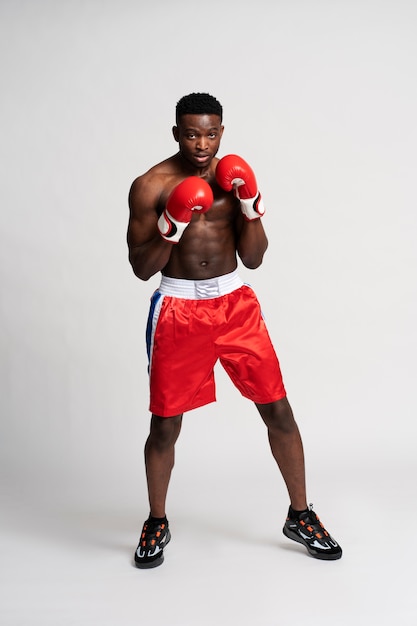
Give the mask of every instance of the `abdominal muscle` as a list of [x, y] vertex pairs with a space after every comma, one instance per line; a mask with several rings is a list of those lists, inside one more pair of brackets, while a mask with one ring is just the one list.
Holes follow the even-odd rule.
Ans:
[[211, 278], [229, 273], [235, 270], [237, 266], [235, 236], [231, 221], [221, 219], [207, 220], [204, 215], [196, 215], [185, 231], [179, 243], [174, 245], [169, 261], [162, 272], [165, 276], [184, 279], [197, 280]]

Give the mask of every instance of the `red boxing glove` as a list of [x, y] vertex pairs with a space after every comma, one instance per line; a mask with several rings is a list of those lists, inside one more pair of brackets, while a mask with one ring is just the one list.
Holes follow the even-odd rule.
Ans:
[[235, 195], [240, 201], [242, 213], [249, 222], [262, 217], [265, 211], [261, 195], [258, 190], [255, 175], [250, 166], [240, 157], [236, 155], [227, 155], [218, 162], [216, 169], [216, 178], [219, 185], [226, 191], [230, 191], [233, 189]]
[[170, 194], [167, 201], [166, 206], [158, 221], [158, 228], [161, 235], [165, 240], [174, 243], [178, 243], [184, 231], [192, 219], [192, 212], [197, 211], [203, 213], [209, 210], [213, 203], [213, 193], [211, 188], [205, 180], [195, 176], [190, 176], [177, 185]]

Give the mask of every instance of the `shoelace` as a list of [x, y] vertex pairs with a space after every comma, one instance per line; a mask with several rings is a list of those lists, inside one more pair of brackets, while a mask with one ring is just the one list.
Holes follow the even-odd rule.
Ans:
[[162, 534], [166, 528], [166, 523], [152, 525], [147, 521], [142, 532], [141, 540], [141, 544], [143, 548], [150, 545], [154, 545], [160, 538]]
[[320, 520], [316, 514], [312, 509], [312, 503], [309, 506], [309, 511], [302, 515], [300, 519], [299, 518], [299, 523], [306, 527], [306, 529], [318, 538], [321, 539], [323, 535], [327, 538], [329, 535]]

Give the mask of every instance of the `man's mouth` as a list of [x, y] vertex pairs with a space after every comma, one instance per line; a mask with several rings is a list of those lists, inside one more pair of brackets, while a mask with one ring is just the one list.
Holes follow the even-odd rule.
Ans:
[[206, 160], [210, 158], [210, 155], [208, 154], [202, 154], [200, 153], [195, 155], [195, 159], [200, 162], [206, 161]]

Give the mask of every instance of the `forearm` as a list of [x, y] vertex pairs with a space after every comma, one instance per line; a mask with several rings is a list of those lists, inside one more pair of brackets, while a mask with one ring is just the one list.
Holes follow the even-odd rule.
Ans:
[[129, 250], [129, 260], [136, 276], [145, 281], [158, 272], [163, 270], [168, 263], [174, 246], [178, 245], [183, 234], [189, 225], [194, 214], [202, 214], [209, 210], [213, 203], [213, 191], [206, 181], [194, 175], [181, 181], [171, 192], [166, 202], [165, 208], [158, 218], [156, 201], [154, 197], [142, 206], [140, 193], [136, 201], [132, 193], [130, 199], [130, 206], [131, 212], [128, 229], [127, 238]]
[[261, 219], [265, 211], [261, 195], [258, 189], [255, 174], [247, 162], [237, 155], [232, 154], [224, 157], [218, 162], [216, 169], [216, 179], [220, 187], [228, 192], [232, 192], [239, 202], [241, 211], [241, 216], [236, 228], [238, 233], [236, 246], [237, 252], [244, 265], [250, 269], [255, 269], [262, 263], [263, 257], [268, 245], [268, 241], [263, 228]]
[[264, 254], [268, 246], [268, 241], [260, 218], [256, 220], [250, 221], [243, 220], [237, 244], [237, 252], [243, 264], [250, 269], [255, 269], [261, 265]]
[[169, 260], [172, 250], [173, 244], [167, 242], [158, 234], [152, 240], [140, 246], [129, 249], [129, 261], [136, 276], [140, 279], [146, 281], [166, 266]]

